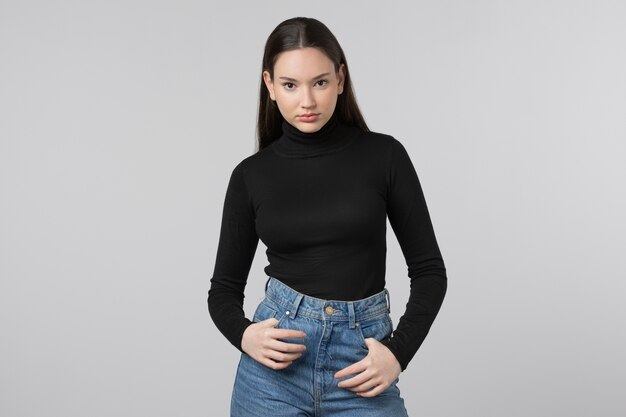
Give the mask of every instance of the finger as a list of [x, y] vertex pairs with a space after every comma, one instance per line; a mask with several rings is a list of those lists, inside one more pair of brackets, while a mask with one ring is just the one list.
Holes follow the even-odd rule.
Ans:
[[342, 369], [336, 373], [335, 374], [335, 378], [341, 378], [347, 375], [350, 375], [364, 370], [367, 369], [367, 366], [364, 359], [360, 360], [361, 361], [356, 362], [349, 366]]
[[270, 318], [260, 321], [259, 323], [270, 327], [274, 327], [277, 325], [278, 321], [276, 318], [270, 317]]
[[[356, 387], [363, 386], [371, 380], [371, 376], [370, 376], [365, 372], [361, 372], [361, 373], [349, 379], [343, 380], [338, 383], [338, 387], [350, 389], [354, 391]], [[376, 384], [370, 384], [370, 387], [374, 385]], [[360, 389], [357, 391], [361, 391], [364, 389]]]
[[298, 352], [292, 353], [287, 353], [271, 349], [266, 352], [265, 356], [275, 361], [283, 362], [287, 362], [295, 360], [302, 356], [302, 353]]
[[[305, 338], [307, 335], [303, 331], [290, 329], [283, 329], [271, 327], [267, 327], [263, 332], [264, 336], [268, 338], [275, 339], [284, 338], [288, 339], [295, 338]], [[300, 344], [294, 344], [300, 346], [305, 346]], [[283, 343], [289, 343], [287, 342], [280, 342]]]
[[387, 387], [387, 385], [381, 384], [368, 391], [364, 392], [357, 392], [356, 394], [363, 397], [373, 397], [378, 395], [384, 391]]
[[277, 351], [286, 352], [302, 352], [306, 350], [306, 345], [302, 344], [292, 343], [286, 342], [276, 339], [270, 338], [266, 345], [267, 347]]
[[274, 334], [275, 336], [273, 337], [286, 338], [306, 338], [306, 333], [302, 331], [293, 329], [273, 328], [271, 328], [273, 336]]
[[291, 365], [293, 363], [292, 361], [282, 362], [277, 362], [272, 360], [268, 358], [264, 358], [261, 362], [262, 364], [271, 369], [275, 370], [279, 370], [284, 369]]
[[374, 388], [380, 385], [380, 382], [373, 378], [371, 378], [358, 385], [350, 387], [349, 389], [355, 392], [364, 393], [365, 393]]

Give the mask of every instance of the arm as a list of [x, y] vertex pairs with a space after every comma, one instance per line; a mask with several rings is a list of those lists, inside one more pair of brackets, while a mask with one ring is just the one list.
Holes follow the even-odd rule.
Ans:
[[406, 309], [390, 339], [383, 342], [397, 358], [404, 371], [424, 340], [441, 306], [447, 290], [447, 280], [446, 269], [436, 240], [423, 192], [416, 171], [404, 146], [393, 137], [388, 173], [387, 211], [389, 220], [401, 248], [407, 264], [410, 281], [410, 293]]
[[224, 202], [219, 242], [215, 266], [207, 301], [210, 315], [219, 330], [230, 342], [234, 346], [242, 352], [241, 341], [244, 331], [253, 322], [246, 318], [243, 308], [244, 291], [252, 262], [255, 254], [259, 239], [256, 233], [255, 226], [254, 212], [244, 180], [242, 163], [234, 168], [231, 175]]

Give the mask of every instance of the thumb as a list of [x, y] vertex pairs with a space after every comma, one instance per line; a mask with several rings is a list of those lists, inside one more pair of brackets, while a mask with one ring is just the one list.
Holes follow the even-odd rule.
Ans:
[[278, 321], [276, 318], [272, 317], [263, 321], [263, 323], [270, 327], [275, 327], [278, 322]]

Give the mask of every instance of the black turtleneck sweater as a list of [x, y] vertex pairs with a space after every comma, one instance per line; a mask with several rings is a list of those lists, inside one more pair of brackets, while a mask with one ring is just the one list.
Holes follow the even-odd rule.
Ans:
[[443, 301], [447, 288], [446, 270], [435, 236], [424, 196], [416, 171], [404, 146], [391, 135], [364, 131], [340, 122], [335, 113], [321, 129], [314, 133], [303, 132], [283, 120], [283, 135], [260, 151], [244, 159], [232, 170], [225, 197], [215, 266], [208, 295], [209, 313], [220, 332], [240, 351], [243, 332], [252, 322], [246, 318], [243, 309], [244, 291], [259, 238], [267, 247], [268, 264], [264, 269], [265, 275], [275, 277], [299, 292], [322, 299], [355, 300], [368, 297], [385, 289], [387, 215], [407, 263], [410, 293], [405, 312], [389, 340], [384, 343], [396, 357], [404, 371], [426, 337]]

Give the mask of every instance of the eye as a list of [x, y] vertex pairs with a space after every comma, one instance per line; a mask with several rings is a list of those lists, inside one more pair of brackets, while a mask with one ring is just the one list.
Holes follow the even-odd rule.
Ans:
[[[292, 85], [294, 84], [290, 82], [286, 82], [282, 84], [284, 87], [287, 87], [287, 85]], [[286, 89], [290, 89], [292, 88], [288, 88]]]
[[322, 79], [318, 81], [318, 83], [321, 82], [326, 83], [324, 85], [328, 83], [328, 81], [324, 79]]

